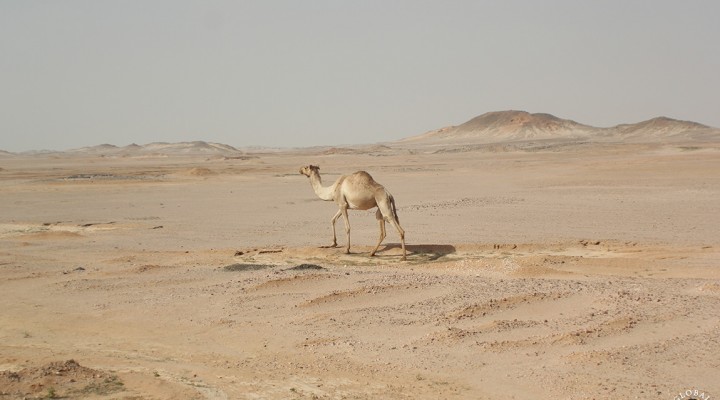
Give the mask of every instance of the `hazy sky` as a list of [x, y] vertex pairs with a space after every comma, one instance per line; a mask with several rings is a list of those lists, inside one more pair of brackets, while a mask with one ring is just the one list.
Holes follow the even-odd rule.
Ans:
[[460, 123], [486, 112], [512, 109], [547, 113], [600, 127], [640, 121], [662, 115], [720, 127], [720, 1], [608, 1], [417, 1], [312, 1], [186, 1], [63, 1], [0, 0], [0, 150], [19, 151], [34, 149], [65, 149], [107, 143], [123, 146], [135, 142], [206, 140], [238, 146], [300, 146], [369, 143], [393, 140]]

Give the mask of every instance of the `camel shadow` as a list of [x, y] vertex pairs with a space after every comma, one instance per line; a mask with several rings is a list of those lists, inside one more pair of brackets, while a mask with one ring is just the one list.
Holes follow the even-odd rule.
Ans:
[[[424, 261], [434, 261], [456, 252], [455, 246], [446, 244], [420, 244], [418, 245], [406, 245], [407, 255], [409, 260]], [[401, 249], [401, 244], [397, 243], [390, 243], [377, 251], [377, 255], [394, 249]]]

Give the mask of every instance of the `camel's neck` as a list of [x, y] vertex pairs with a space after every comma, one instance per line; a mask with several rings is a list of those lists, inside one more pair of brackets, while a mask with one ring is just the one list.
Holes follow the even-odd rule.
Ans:
[[335, 185], [333, 185], [326, 187], [322, 187], [322, 182], [320, 176], [318, 172], [315, 172], [310, 175], [310, 181], [313, 189], [317, 196], [321, 199], [326, 201], [330, 201], [334, 199]]

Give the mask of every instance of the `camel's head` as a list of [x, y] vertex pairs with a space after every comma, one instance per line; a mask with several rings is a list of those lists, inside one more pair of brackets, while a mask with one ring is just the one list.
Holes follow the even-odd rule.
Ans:
[[304, 175], [308, 177], [310, 177], [313, 172], [318, 172], [320, 168], [317, 166], [312, 165], [308, 165], [300, 168], [299, 173]]

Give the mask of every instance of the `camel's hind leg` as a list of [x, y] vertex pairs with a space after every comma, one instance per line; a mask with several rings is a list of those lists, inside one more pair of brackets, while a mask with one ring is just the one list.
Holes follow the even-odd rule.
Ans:
[[348, 214], [347, 209], [348, 211], [348, 205], [346, 204], [341, 206], [340, 211], [344, 219], [347, 239], [347, 244], [345, 253], [350, 255], [350, 226]]
[[406, 255], [405, 240], [404, 238], [405, 232], [399, 224], [399, 222], [395, 219], [397, 218], [392, 218], [391, 217], [390, 222], [397, 230], [400, 236], [403, 253], [402, 261], [406, 261]]
[[399, 236], [400, 236], [403, 253], [402, 260], [406, 260], [406, 255], [405, 240], [404, 238], [405, 232], [401, 226], [400, 226], [394, 204], [394, 199], [389, 195], [385, 201], [378, 202], [378, 208], [384, 218], [390, 222], [390, 224], [394, 226], [398, 232]]
[[385, 220], [379, 208], [376, 212], [376, 219], [378, 219], [380, 228], [380, 236], [377, 244], [375, 248], [371, 253], [370, 256], [374, 256], [378, 249], [380, 245], [386, 236], [385, 224]]

